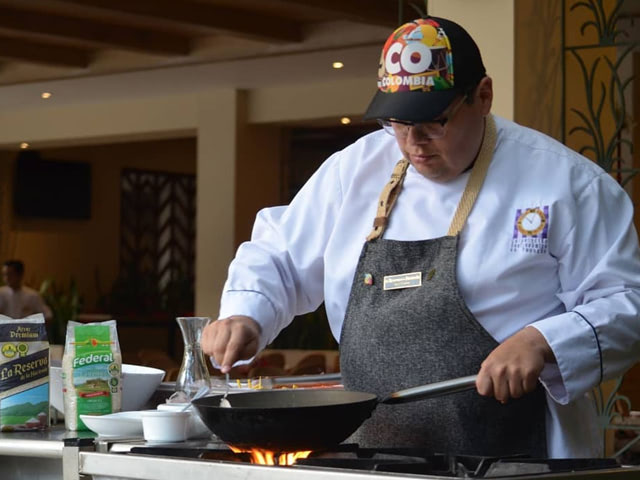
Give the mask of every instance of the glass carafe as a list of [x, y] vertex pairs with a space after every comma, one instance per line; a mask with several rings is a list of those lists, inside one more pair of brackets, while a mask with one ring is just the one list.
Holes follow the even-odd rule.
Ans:
[[211, 320], [207, 317], [178, 317], [176, 320], [181, 330], [184, 343], [184, 351], [183, 358], [176, 382], [176, 391], [184, 391], [191, 399], [202, 386], [210, 387], [210, 376], [208, 371], [200, 344], [201, 335], [204, 328]]

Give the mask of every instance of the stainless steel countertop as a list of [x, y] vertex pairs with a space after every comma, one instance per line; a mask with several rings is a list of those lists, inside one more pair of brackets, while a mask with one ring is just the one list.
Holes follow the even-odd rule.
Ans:
[[[107, 454], [92, 452], [80, 452], [80, 473], [92, 475], [95, 480], [109, 479], [154, 480], [174, 480], [178, 478], [187, 478], [191, 480], [209, 480], [214, 479], [237, 480], [393, 480], [452, 480], [457, 477], [448, 477], [427, 474], [421, 475], [338, 469], [334, 468], [265, 466], [242, 463], [129, 454], [125, 455]], [[612, 478], [616, 480], [631, 480], [640, 478], [640, 467], [635, 467], [577, 472], [552, 473], [536, 475], [521, 475], [501, 477], [501, 480], [602, 480]]]
[[92, 439], [96, 437], [96, 434], [92, 432], [78, 432], [66, 431], [63, 425], [56, 425], [46, 430], [40, 431], [10, 432], [4, 432], [0, 433], [0, 456], [17, 456], [47, 458], [62, 458], [66, 439]]
[[[62, 424], [45, 431], [28, 432], [0, 433], [0, 456], [9, 456], [62, 459], [64, 467], [64, 479], [78, 479], [83, 475], [90, 475], [96, 480], [116, 478], [142, 480], [172, 480], [188, 473], [190, 480], [208, 480], [212, 478], [278, 480], [300, 479], [363, 480], [419, 479], [424, 480], [451, 478], [432, 475], [414, 475], [309, 467], [272, 467], [230, 462], [154, 456], [126, 453], [132, 446], [147, 446], [143, 439], [120, 440], [98, 439], [94, 442], [95, 434], [91, 432], [67, 432]], [[535, 480], [559, 479], [576, 480], [580, 479], [589, 480], [612, 478], [623, 480], [640, 478], [640, 465], [626, 468], [552, 474], [516, 476], [520, 480], [530, 479]], [[218, 442], [204, 440], [188, 442], [182, 446], [202, 446]], [[78, 438], [80, 443], [89, 443], [84, 448], [78, 448]]]

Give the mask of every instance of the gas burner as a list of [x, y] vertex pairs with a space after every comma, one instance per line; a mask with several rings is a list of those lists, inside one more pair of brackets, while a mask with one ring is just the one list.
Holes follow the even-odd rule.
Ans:
[[[368, 472], [374, 475], [382, 472], [400, 475], [418, 475], [459, 478], [499, 478], [525, 475], [543, 477], [547, 474], [594, 471], [608, 469], [617, 469], [621, 466], [613, 459], [536, 459], [523, 456], [498, 457], [488, 457], [434, 453], [419, 449], [395, 448], [361, 448], [353, 444], [344, 444], [330, 450], [312, 452], [308, 458], [297, 460], [293, 466], [281, 468], [299, 468], [301, 472], [311, 469], [339, 469], [348, 476], [348, 471]], [[165, 447], [155, 446], [135, 447], [129, 452], [135, 454], [156, 455], [242, 463], [247, 464], [251, 462], [249, 453], [235, 453], [224, 447], [182, 447], [177, 444]]]
[[471, 478], [496, 478], [515, 475], [553, 473], [618, 468], [619, 466], [615, 459], [535, 459], [522, 456], [500, 457], [502, 458], [463, 455], [437, 454], [418, 449], [391, 448], [365, 449], [348, 447], [335, 451], [313, 453], [309, 458], [298, 460], [296, 465], [398, 473], [418, 475], [434, 475], [446, 477]]

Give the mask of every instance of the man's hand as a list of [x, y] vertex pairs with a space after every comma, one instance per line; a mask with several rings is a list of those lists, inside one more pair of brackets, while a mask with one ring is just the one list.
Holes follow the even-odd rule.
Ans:
[[221, 366], [221, 373], [228, 373], [236, 361], [250, 358], [257, 353], [261, 328], [257, 322], [250, 317], [242, 316], [231, 316], [231, 317], [215, 321], [206, 326], [202, 333], [201, 342], [202, 349], [204, 353], [214, 358], [217, 364]]
[[527, 327], [506, 340], [492, 351], [482, 364], [476, 383], [477, 391], [484, 396], [492, 396], [504, 404], [511, 398], [518, 398], [525, 394], [535, 390], [540, 373], [546, 363], [555, 363], [555, 358], [550, 347], [541, 333], [535, 327]]

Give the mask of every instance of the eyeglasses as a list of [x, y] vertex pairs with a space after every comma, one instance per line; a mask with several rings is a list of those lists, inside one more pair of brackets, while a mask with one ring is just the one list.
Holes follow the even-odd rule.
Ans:
[[388, 134], [400, 138], [407, 138], [410, 128], [413, 128], [416, 135], [421, 138], [437, 139], [443, 137], [446, 132], [446, 125], [455, 115], [468, 98], [468, 95], [464, 95], [459, 102], [450, 109], [442, 118], [431, 121], [417, 123], [393, 119], [378, 119], [378, 122]]

